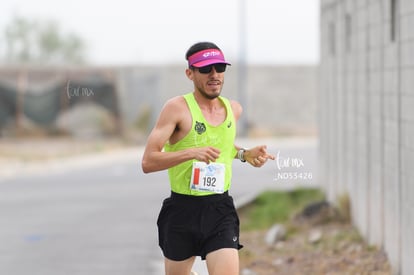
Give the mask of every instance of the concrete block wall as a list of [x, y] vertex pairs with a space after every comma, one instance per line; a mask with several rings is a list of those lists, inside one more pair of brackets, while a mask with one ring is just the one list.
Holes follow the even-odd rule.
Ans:
[[[401, 250], [402, 262], [405, 263], [412, 261], [414, 254], [414, 201], [412, 196], [414, 193], [414, 170], [411, 166], [414, 162], [414, 146], [413, 142], [414, 138], [414, 27], [414, 1], [405, 0], [401, 2], [400, 13], [401, 13], [400, 26], [400, 35], [401, 43], [400, 47], [401, 65], [400, 76], [399, 80], [401, 99], [400, 98], [401, 135], [400, 139], [401, 153], [400, 160], [401, 158], [401, 211], [402, 215], [401, 224], [401, 236], [402, 242], [406, 242], [411, 245], [403, 245]], [[414, 274], [414, 265], [404, 265], [402, 270], [404, 274]]]
[[414, 161], [414, 0], [321, 0], [321, 56], [319, 101], [320, 159], [327, 196], [330, 200], [335, 201], [337, 197], [345, 193], [350, 195], [352, 206], [353, 222], [368, 242], [385, 250], [396, 274], [414, 274], [414, 204], [414, 171], [411, 167]]

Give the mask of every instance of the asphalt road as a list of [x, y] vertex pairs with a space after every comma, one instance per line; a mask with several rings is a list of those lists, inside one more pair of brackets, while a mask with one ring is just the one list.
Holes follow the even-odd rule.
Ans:
[[[15, 275], [105, 275], [162, 274], [162, 258], [157, 243], [156, 219], [163, 199], [169, 194], [169, 190], [166, 172], [143, 174], [140, 167], [140, 150], [132, 151], [122, 154], [102, 156], [103, 161], [96, 161], [96, 157], [88, 161], [79, 161], [75, 159], [55, 165], [47, 163], [26, 174], [25, 170], [0, 178], [0, 274]], [[288, 167], [284, 167], [283, 163], [269, 162], [263, 167], [259, 169], [235, 161], [234, 165], [232, 193], [238, 206], [265, 189], [280, 189], [293, 188], [299, 185], [313, 186], [317, 185], [317, 153], [315, 141], [296, 141], [269, 144], [269, 151], [280, 156]], [[302, 172], [312, 174], [312, 178], [291, 180], [275, 179], [279, 173], [284, 173], [282, 177], [302, 176]], [[201, 274], [206, 271], [196, 270]]]

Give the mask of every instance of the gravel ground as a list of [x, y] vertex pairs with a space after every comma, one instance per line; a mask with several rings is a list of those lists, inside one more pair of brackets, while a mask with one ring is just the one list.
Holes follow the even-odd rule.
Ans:
[[265, 239], [268, 230], [261, 230], [241, 232], [240, 239], [244, 247], [240, 252], [241, 264], [241, 275], [265, 275], [269, 274], [304, 275], [334, 275], [345, 274], [350, 275], [367, 274], [384, 275], [392, 274], [386, 256], [382, 250], [366, 244], [352, 225], [348, 223], [333, 220], [319, 225], [312, 225], [308, 223], [290, 223], [286, 225], [287, 231], [286, 238], [271, 245], [266, 244]]

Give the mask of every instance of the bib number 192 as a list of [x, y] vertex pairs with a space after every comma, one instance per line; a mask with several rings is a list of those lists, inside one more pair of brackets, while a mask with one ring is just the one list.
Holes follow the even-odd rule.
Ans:
[[207, 164], [203, 162], [194, 162], [193, 164], [192, 175], [190, 185], [190, 189], [199, 191], [219, 193], [224, 193], [225, 166], [223, 163], [213, 163]]
[[203, 177], [203, 185], [209, 187], [209, 186], [213, 187], [217, 187], [216, 186], [215, 184], [217, 179], [215, 177], [207, 176], [208, 177]]

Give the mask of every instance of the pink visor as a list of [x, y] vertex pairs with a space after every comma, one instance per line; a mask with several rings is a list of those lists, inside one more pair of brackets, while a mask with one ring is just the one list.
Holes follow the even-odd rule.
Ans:
[[230, 63], [226, 61], [223, 54], [220, 50], [216, 49], [207, 49], [198, 52], [190, 56], [188, 59], [189, 66], [198, 67], [196, 68], [207, 66], [212, 64], [221, 63], [231, 65]]

